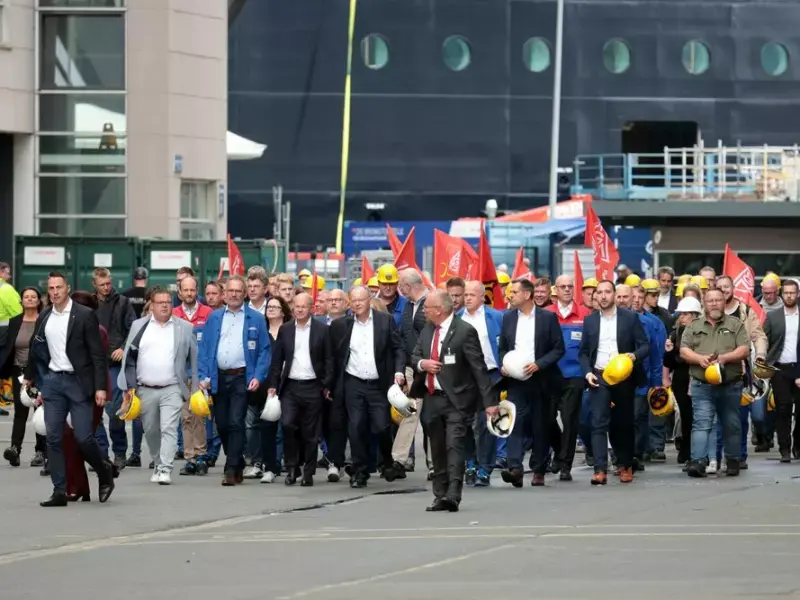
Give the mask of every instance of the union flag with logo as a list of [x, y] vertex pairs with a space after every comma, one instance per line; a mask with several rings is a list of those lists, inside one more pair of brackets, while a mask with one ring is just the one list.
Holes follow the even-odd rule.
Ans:
[[463, 239], [449, 235], [435, 228], [434, 233], [434, 249], [433, 253], [434, 265], [434, 284], [437, 288], [451, 277], [460, 277], [466, 280], [475, 279], [478, 256], [474, 249]]
[[591, 206], [587, 204], [586, 209], [586, 225], [584, 245], [593, 249], [596, 278], [599, 280], [607, 280], [614, 281], [615, 269], [619, 262], [619, 253], [602, 225], [600, 220]]
[[739, 258], [737, 254], [731, 250], [728, 244], [726, 244], [723, 265], [723, 275], [730, 277], [733, 282], [733, 295], [740, 302], [748, 306], [758, 317], [761, 323], [765, 321], [766, 313], [754, 297], [755, 285], [755, 274], [753, 269], [749, 265]]

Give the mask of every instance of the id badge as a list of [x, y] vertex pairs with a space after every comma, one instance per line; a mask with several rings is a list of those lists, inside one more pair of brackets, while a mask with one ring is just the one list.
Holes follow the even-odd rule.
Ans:
[[248, 343], [248, 350], [255, 350], [256, 348], [256, 341], [254, 340], [249, 340]]
[[444, 357], [444, 364], [447, 365], [452, 365], [456, 364], [456, 359], [454, 354], [446, 354]]

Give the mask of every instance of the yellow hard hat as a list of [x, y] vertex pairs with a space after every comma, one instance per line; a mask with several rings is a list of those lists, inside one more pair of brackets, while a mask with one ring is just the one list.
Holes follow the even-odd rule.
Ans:
[[[311, 277], [307, 277], [301, 284], [304, 289], [312, 289], [313, 276]], [[317, 290], [321, 290], [325, 288], [326, 283], [324, 277], [317, 275]]]
[[313, 275], [312, 274], [308, 269], [302, 269], [298, 274], [298, 279], [305, 277], [309, 277]]
[[596, 278], [592, 277], [584, 281], [582, 288], [582, 289], [591, 288], [597, 288], [599, 282]]
[[772, 280], [776, 283], [779, 288], [781, 287], [781, 281], [779, 277], [773, 272], [768, 272], [764, 277], [762, 281]]
[[706, 382], [713, 385], [717, 385], [721, 384], [723, 379], [722, 375], [722, 371], [719, 363], [714, 362], [705, 369], [704, 375]]
[[647, 396], [649, 407], [654, 416], [663, 417], [673, 413], [675, 409], [675, 398], [670, 388], [660, 387], [654, 387], [649, 390]]
[[684, 289], [686, 284], [684, 283], [678, 283], [676, 287], [675, 293], [676, 297], [682, 297], [683, 295]]
[[384, 264], [377, 270], [377, 279], [378, 283], [387, 284], [398, 284], [398, 270], [394, 265], [388, 264]]
[[399, 426], [402, 422], [405, 417], [394, 406], [390, 406], [391, 419], [394, 424]]
[[556, 288], [553, 284], [553, 286], [551, 286], [550, 296], [553, 297], [557, 296]]
[[747, 390], [743, 390], [741, 395], [740, 402], [740, 406], [747, 406], [753, 403], [754, 399], [753, 395]]
[[375, 288], [379, 287], [379, 284], [377, 276], [374, 276], [369, 279], [367, 283], [367, 287], [371, 288]]
[[141, 410], [141, 399], [135, 394], [135, 389], [130, 389], [130, 402], [126, 408], [124, 400], [122, 407], [117, 411], [117, 415], [121, 420], [128, 421], [132, 421], [139, 417]]
[[696, 285], [702, 290], [706, 290], [709, 288], [707, 279], [703, 276], [699, 275], [695, 275], [690, 278], [689, 283]]
[[648, 278], [641, 281], [641, 286], [646, 293], [659, 292], [660, 287], [658, 281], [652, 278]]
[[198, 390], [190, 396], [190, 409], [192, 413], [200, 417], [208, 417], [211, 413], [209, 403], [206, 394], [203, 390]]
[[683, 274], [678, 277], [677, 283], [682, 284], [680, 283], [684, 284], [687, 283], [691, 280], [692, 276], [689, 274]]
[[767, 403], [767, 411], [771, 412], [775, 410], [775, 403], [773, 390], [770, 387], [770, 391]]
[[616, 354], [609, 362], [605, 368], [602, 375], [605, 382], [612, 386], [620, 383], [629, 378], [633, 371], [633, 361], [625, 354]]
[[362, 278], [357, 278], [353, 283], [353, 285], [354, 287], [363, 285], [362, 284]]
[[505, 272], [501, 271], [497, 271], [496, 275], [497, 277], [498, 282], [501, 286], [504, 285], [511, 283], [511, 277]]
[[512, 285], [507, 285], [504, 291], [504, 294], [508, 302], [509, 301], [510, 302], [512, 294]]
[[634, 274], [629, 274], [626, 278], [624, 282], [625, 285], [633, 287], [640, 285], [642, 279], [638, 275]]

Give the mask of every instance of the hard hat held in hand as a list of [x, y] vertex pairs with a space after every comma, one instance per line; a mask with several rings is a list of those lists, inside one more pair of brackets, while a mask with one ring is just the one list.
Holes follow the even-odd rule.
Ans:
[[277, 422], [281, 417], [281, 404], [278, 396], [274, 395], [268, 395], [264, 408], [261, 413], [260, 418], [265, 421], [270, 422]]
[[403, 414], [398, 411], [394, 406], [390, 406], [390, 414], [392, 422], [396, 425], [399, 426], [405, 418]]
[[35, 410], [32, 421], [35, 432], [38, 435], [46, 436], [47, 432], [45, 422], [44, 405]]
[[416, 407], [414, 402], [405, 395], [399, 385], [395, 383], [389, 389], [387, 395], [389, 403], [404, 417], [408, 417], [412, 414], [416, 413]]
[[659, 387], [649, 389], [647, 397], [649, 407], [653, 415], [659, 417], [663, 417], [672, 414], [675, 410], [676, 402], [673, 394], [671, 388]]
[[197, 416], [204, 418], [210, 416], [211, 413], [206, 390], [198, 390], [190, 396], [190, 411]]
[[757, 377], [763, 380], [768, 380], [774, 376], [778, 369], [774, 367], [767, 364], [761, 360], [756, 360], [753, 365], [753, 374]]
[[707, 383], [714, 385], [718, 385], [722, 383], [723, 379], [722, 371], [721, 367], [719, 363], [715, 362], [710, 365], [705, 369], [704, 376]]
[[20, 391], [20, 403], [24, 406], [30, 408], [38, 395], [38, 390], [35, 388], [30, 388], [24, 384], [24, 376], [20, 375], [18, 379], [21, 386]]
[[496, 416], [491, 416], [487, 415], [487, 428], [491, 434], [499, 438], [508, 438], [512, 433], [516, 420], [516, 405], [507, 400], [501, 400], [498, 406], [500, 413]]
[[139, 417], [141, 410], [141, 400], [136, 394], [134, 389], [132, 389], [124, 400], [121, 407], [116, 414], [121, 420], [128, 421], [132, 421]]
[[527, 356], [521, 352], [516, 350], [511, 350], [503, 357], [503, 366], [510, 377], [517, 380], [524, 381], [530, 378], [531, 374], [526, 375], [524, 372], [525, 366], [530, 362]]
[[625, 354], [619, 354], [611, 358], [611, 359], [603, 371], [602, 378], [610, 386], [616, 385], [628, 379], [633, 371], [633, 362], [630, 357]]

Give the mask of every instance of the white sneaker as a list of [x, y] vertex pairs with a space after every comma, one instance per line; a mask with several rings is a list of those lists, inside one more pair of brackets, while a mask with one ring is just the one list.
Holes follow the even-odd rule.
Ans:
[[171, 479], [170, 472], [166, 470], [161, 470], [158, 475], [158, 485], [171, 485]]
[[150, 479], [151, 484], [152, 483], [158, 483], [159, 481], [159, 476], [160, 472], [158, 466], [157, 465], [154, 469]]
[[263, 483], [273, 483], [276, 477], [276, 476], [272, 471], [269, 471], [265, 472], [260, 482]]
[[716, 460], [710, 460], [708, 465], [706, 469], [706, 473], [710, 475], [717, 474], [718, 466], [718, 464]]
[[255, 479], [263, 477], [263, 471], [260, 463], [256, 463], [251, 466], [245, 468], [243, 474], [243, 479]]
[[327, 478], [328, 482], [334, 483], [340, 481], [340, 476], [338, 468], [331, 463], [327, 470]]

